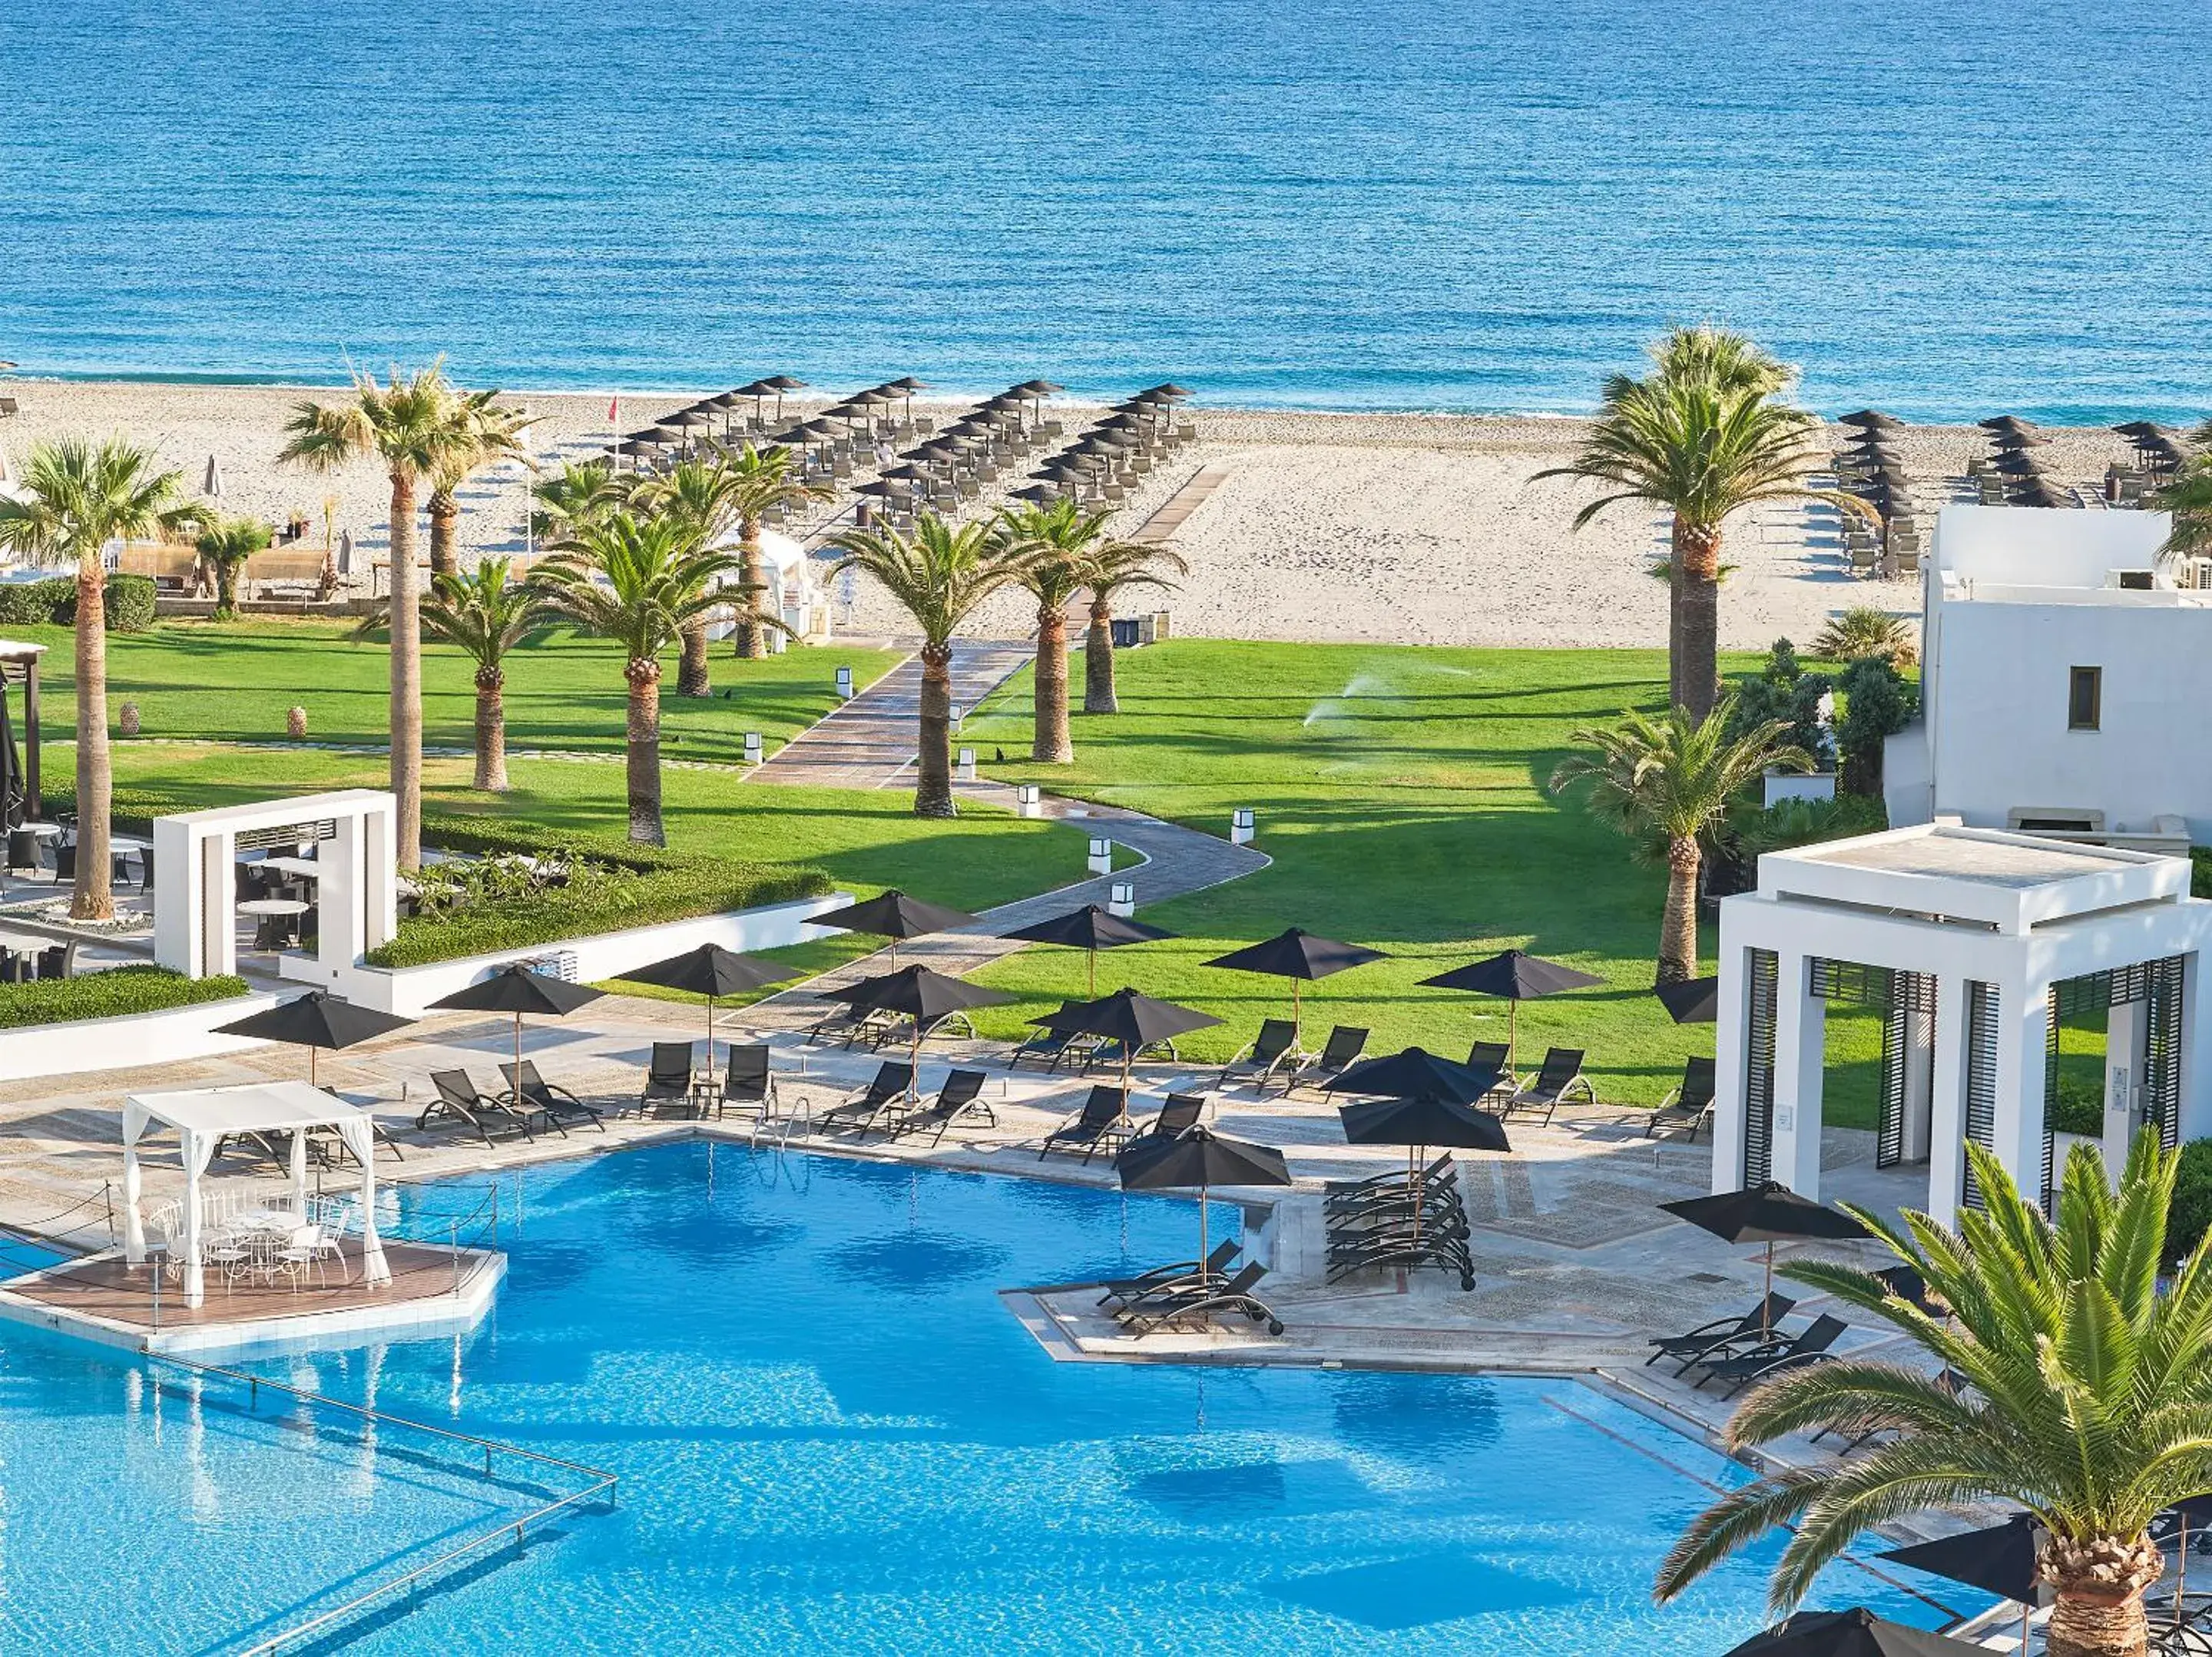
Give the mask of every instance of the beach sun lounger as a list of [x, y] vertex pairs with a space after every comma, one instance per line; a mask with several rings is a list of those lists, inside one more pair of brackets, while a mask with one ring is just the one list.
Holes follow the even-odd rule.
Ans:
[[1717, 1381], [1725, 1385], [1720, 1397], [1729, 1398], [1746, 1386], [1772, 1375], [1781, 1374], [1821, 1359], [1847, 1326], [1832, 1314], [1823, 1314], [1800, 1333], [1759, 1343], [1729, 1357], [1705, 1359], [1691, 1367], [1702, 1368], [1705, 1372], [1694, 1385], [1699, 1388]]
[[1291, 1021], [1270, 1018], [1264, 1020], [1259, 1034], [1246, 1052], [1223, 1068], [1215, 1085], [1226, 1088], [1235, 1081], [1253, 1080], [1256, 1089], [1263, 1090], [1267, 1078], [1279, 1070], [1288, 1070], [1296, 1065], [1297, 1028]]
[[1686, 1060], [1682, 1082], [1664, 1098], [1646, 1125], [1645, 1138], [1655, 1138], [1662, 1128], [1686, 1128], [1689, 1139], [1694, 1143], [1700, 1131], [1710, 1124], [1715, 1107], [1715, 1060], [1694, 1057]]
[[1738, 1318], [1717, 1320], [1681, 1334], [1652, 1339], [1649, 1344], [1654, 1350], [1645, 1362], [1646, 1368], [1663, 1358], [1678, 1359], [1677, 1375], [1708, 1357], [1725, 1356], [1724, 1349], [1757, 1344], [1770, 1338], [1781, 1320], [1796, 1305], [1794, 1299], [1778, 1293], [1769, 1293], [1762, 1303]]
[[547, 1120], [564, 1129], [569, 1126], [591, 1126], [605, 1132], [601, 1111], [586, 1104], [567, 1089], [544, 1081], [534, 1061], [525, 1059], [520, 1064], [501, 1063], [497, 1067], [508, 1083], [508, 1097], [522, 1108], [539, 1113]]
[[418, 1131], [428, 1131], [434, 1123], [448, 1120], [462, 1124], [489, 1145], [496, 1137], [512, 1138], [518, 1133], [526, 1140], [533, 1139], [529, 1117], [501, 1101], [479, 1093], [464, 1071], [432, 1071], [430, 1078], [436, 1094], [415, 1120]]

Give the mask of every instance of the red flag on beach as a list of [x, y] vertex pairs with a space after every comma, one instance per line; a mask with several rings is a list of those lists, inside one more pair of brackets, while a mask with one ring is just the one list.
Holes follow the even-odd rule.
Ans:
[[609, 420], [611, 426], [618, 424], [619, 398], [617, 397], [610, 401]]

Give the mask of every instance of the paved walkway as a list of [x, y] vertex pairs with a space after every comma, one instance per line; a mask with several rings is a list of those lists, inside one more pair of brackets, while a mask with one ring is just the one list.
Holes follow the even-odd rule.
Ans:
[[1169, 542], [1194, 510], [1230, 476], [1230, 466], [1217, 463], [1203, 466], [1136, 530], [1131, 538], [1138, 543], [1157, 546]]
[[[913, 764], [923, 665], [916, 653], [785, 745], [751, 774], [752, 780], [821, 787], [875, 788], [895, 784]], [[1023, 643], [957, 640], [951, 666], [953, 702], [971, 708], [1030, 659], [1030, 647]]]

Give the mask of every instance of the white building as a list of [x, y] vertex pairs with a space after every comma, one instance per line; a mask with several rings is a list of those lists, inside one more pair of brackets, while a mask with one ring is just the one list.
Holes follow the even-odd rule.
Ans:
[[1827, 1006], [1846, 1001], [1881, 1011], [1884, 1031], [1877, 1165], [1926, 1167], [1925, 1210], [1946, 1223], [1972, 1202], [1963, 1144], [1970, 1138], [1993, 1152], [2032, 1199], [2046, 1190], [2063, 1162], [2048, 1114], [2057, 1097], [2057, 1030], [2061, 1017], [2093, 1008], [2105, 1023], [2102, 1149], [2114, 1168], [2140, 1127], [2153, 1124], [2169, 1145], [2212, 1133], [2212, 981], [2203, 953], [2212, 935], [2212, 903], [2191, 898], [2185, 859], [1937, 823], [1763, 855], [1757, 890], [1722, 901], [1712, 1187], [1720, 1193], [1775, 1180], [1805, 1196], [1820, 1195]]
[[[832, 631], [831, 595], [819, 578], [821, 567], [795, 538], [766, 529], [759, 535], [761, 574], [767, 588], [760, 601], [763, 612], [778, 618], [800, 639], [826, 636]], [[736, 557], [741, 537], [734, 526], [716, 544], [714, 549]], [[709, 634], [718, 639], [726, 637], [735, 628], [732, 622], [725, 619], [710, 622]], [[769, 630], [770, 650], [781, 651], [787, 641], [786, 635]], [[737, 585], [733, 574], [725, 584]]]
[[1893, 827], [1954, 816], [1971, 826], [2059, 833], [2112, 845], [2179, 853], [2212, 839], [2212, 725], [2198, 711], [2212, 707], [2212, 592], [2187, 583], [2207, 579], [2195, 568], [2155, 568], [2171, 525], [2165, 513], [1951, 507], [1942, 511], [1924, 571], [1923, 715], [1887, 745], [1884, 789]]

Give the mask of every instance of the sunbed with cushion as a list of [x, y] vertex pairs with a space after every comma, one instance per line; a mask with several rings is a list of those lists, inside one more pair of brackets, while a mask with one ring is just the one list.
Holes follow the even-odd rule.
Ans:
[[529, 1117], [501, 1101], [479, 1093], [464, 1071], [432, 1071], [430, 1078], [436, 1094], [415, 1120], [418, 1130], [428, 1131], [434, 1122], [449, 1120], [464, 1125], [489, 1145], [496, 1136], [511, 1137], [518, 1133], [527, 1140], [533, 1138]]
[[1711, 1122], [1715, 1105], [1715, 1061], [1709, 1058], [1694, 1057], [1686, 1060], [1682, 1082], [1663, 1099], [1646, 1126], [1646, 1138], [1655, 1137], [1661, 1129], [1687, 1127], [1689, 1139], [1694, 1143], [1699, 1132]]
[[678, 1103], [689, 1114], [695, 1108], [696, 1043], [689, 1041], [653, 1043], [647, 1071], [639, 1096], [639, 1110]]
[[1770, 1339], [1778, 1323], [1796, 1305], [1793, 1298], [1771, 1291], [1762, 1302], [1738, 1318], [1717, 1320], [1681, 1334], [1652, 1339], [1649, 1344], [1654, 1350], [1645, 1362], [1646, 1368], [1662, 1358], [1678, 1359], [1677, 1375], [1706, 1357], [1727, 1356], [1725, 1349], [1758, 1344]]
[[1582, 1073], [1583, 1050], [1550, 1048], [1535, 1079], [1514, 1093], [1501, 1107], [1499, 1114], [1510, 1120], [1516, 1113], [1526, 1112], [1547, 1124], [1566, 1096], [1578, 1087], [1586, 1099], [1595, 1102], [1594, 1089]]
[[1226, 1087], [1235, 1081], [1253, 1080], [1256, 1089], [1263, 1090], [1267, 1079], [1278, 1071], [1293, 1068], [1297, 1061], [1297, 1028], [1291, 1021], [1270, 1018], [1264, 1020], [1258, 1035], [1245, 1052], [1222, 1069], [1216, 1086]]
[[602, 1112], [581, 1101], [569, 1090], [546, 1082], [539, 1073], [534, 1060], [524, 1060], [519, 1065], [503, 1062], [497, 1066], [509, 1087], [509, 1095], [524, 1108], [538, 1113], [562, 1127], [588, 1125], [605, 1131]]
[[1094, 1086], [1080, 1111], [1045, 1136], [1040, 1149], [1039, 1161], [1055, 1149], [1072, 1150], [1081, 1148], [1085, 1164], [1102, 1148], [1115, 1153], [1133, 1137], [1127, 1113], [1127, 1091], [1121, 1087], [1102, 1084]]

